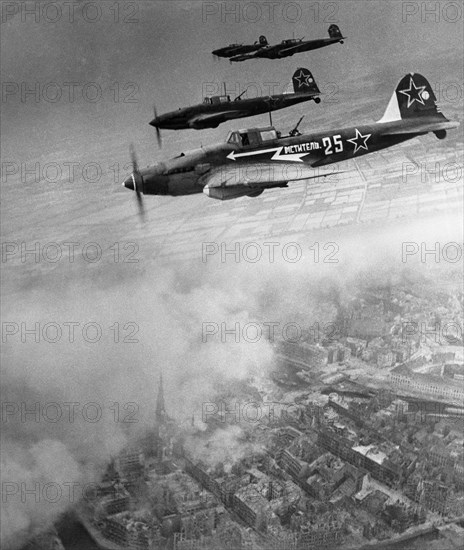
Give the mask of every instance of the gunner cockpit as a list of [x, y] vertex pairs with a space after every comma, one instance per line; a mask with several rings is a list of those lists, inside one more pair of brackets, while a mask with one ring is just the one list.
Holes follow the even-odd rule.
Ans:
[[280, 137], [274, 127], [267, 127], [265, 128], [258, 128], [241, 130], [230, 132], [227, 138], [227, 143], [241, 147], [255, 147], [275, 140]]
[[231, 101], [229, 95], [223, 95], [219, 96], [205, 97], [203, 101], [203, 104], [207, 104], [216, 105], [221, 104], [228, 103]]

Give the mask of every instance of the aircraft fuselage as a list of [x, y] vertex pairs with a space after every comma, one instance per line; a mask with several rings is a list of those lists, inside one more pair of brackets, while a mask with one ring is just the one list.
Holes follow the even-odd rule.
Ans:
[[[252, 165], [259, 165], [262, 169], [272, 170], [273, 175], [282, 172], [282, 182], [297, 179], [292, 170], [305, 170], [309, 177], [319, 167], [359, 157], [397, 144], [427, 133], [423, 132], [388, 135], [384, 135], [385, 130], [401, 126], [403, 121], [383, 124], [360, 125], [332, 131], [325, 131], [292, 137], [286, 137], [265, 142], [255, 147], [244, 147], [227, 143], [205, 147], [191, 154], [180, 156], [141, 171], [144, 194], [179, 196], [203, 192], [205, 175], [214, 170], [226, 174], [235, 171], [245, 170]], [[253, 178], [253, 168], [247, 176], [249, 180]]]
[[265, 47], [255, 52], [244, 54], [237, 54], [230, 58], [230, 62], [238, 62], [256, 58], [275, 59], [279, 59], [291, 56], [295, 54], [317, 49], [337, 43], [343, 44], [345, 38], [341, 37], [337, 37], [335, 38], [325, 38], [308, 41], [293, 45], [277, 44], [279, 45]]
[[[162, 115], [150, 123], [152, 125], [162, 129], [170, 129], [174, 130], [191, 128], [196, 129], [214, 128], [226, 121], [263, 114], [270, 111], [274, 111], [311, 100], [319, 103], [320, 99], [316, 93], [291, 93], [289, 94], [281, 94], [265, 97], [252, 98], [216, 104], [200, 104], [193, 106], [179, 109]], [[201, 120], [200, 115], [207, 115], [206, 120]]]
[[[225, 143], [209, 146], [175, 158], [142, 171], [137, 170], [137, 160], [133, 160], [134, 171], [124, 182], [124, 186], [136, 191], [139, 204], [141, 193], [179, 195], [204, 192], [208, 197], [226, 201], [243, 196], [257, 197], [265, 188], [284, 187], [291, 181], [311, 180], [338, 171], [336, 166], [327, 174], [321, 174], [320, 168], [362, 156], [432, 132], [439, 139], [445, 139], [448, 130], [459, 128], [459, 122], [450, 120], [438, 109], [436, 97], [427, 79], [419, 73], [408, 73], [399, 81], [381, 118], [378, 122], [353, 126], [336, 130], [327, 130], [301, 134], [297, 130], [301, 119], [288, 136], [283, 137], [273, 126], [231, 131]], [[299, 81], [301, 76], [298, 72], [293, 80]]]

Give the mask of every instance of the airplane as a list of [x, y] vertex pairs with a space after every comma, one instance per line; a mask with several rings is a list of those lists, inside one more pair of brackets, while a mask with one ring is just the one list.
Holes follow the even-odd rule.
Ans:
[[294, 92], [246, 99], [240, 99], [246, 90], [232, 101], [229, 95], [223, 95], [204, 98], [203, 103], [183, 108], [155, 117], [149, 124], [157, 129], [171, 129], [175, 130], [191, 128], [195, 129], [216, 128], [220, 124], [229, 120], [261, 114], [285, 108], [303, 102], [313, 100], [320, 104], [320, 91], [310, 71], [304, 68], [298, 68], [293, 75], [292, 79]]
[[433, 131], [437, 139], [445, 139], [448, 130], [459, 127], [459, 123], [448, 120], [437, 108], [435, 95], [427, 79], [419, 74], [409, 73], [400, 80], [381, 119], [373, 123], [353, 126], [346, 128], [301, 134], [296, 126], [288, 136], [282, 137], [273, 126], [230, 132], [225, 142], [201, 148], [191, 152], [183, 153], [174, 158], [143, 169], [138, 168], [135, 152], [131, 151], [133, 172], [121, 185], [135, 192], [142, 220], [144, 215], [142, 195], [166, 195], [177, 196], [203, 193], [208, 197], [220, 200], [227, 200], [245, 196], [258, 197], [266, 188], [287, 187], [289, 181], [308, 180], [320, 177], [319, 167], [355, 158], [390, 147]]
[[278, 59], [294, 55], [294, 54], [309, 51], [331, 45], [337, 43], [343, 44], [345, 39], [337, 25], [333, 24], [328, 28], [329, 38], [325, 38], [312, 40], [303, 41], [303, 39], [287, 39], [276, 45], [268, 45], [261, 48], [254, 52], [239, 54], [230, 57], [230, 62], [238, 62], [257, 58]]
[[255, 51], [262, 47], [269, 45], [266, 38], [263, 34], [259, 38], [259, 40], [252, 45], [234, 44], [230, 44], [229, 46], [217, 49], [212, 52], [212, 54], [218, 57], [229, 58], [235, 55], [250, 53]]

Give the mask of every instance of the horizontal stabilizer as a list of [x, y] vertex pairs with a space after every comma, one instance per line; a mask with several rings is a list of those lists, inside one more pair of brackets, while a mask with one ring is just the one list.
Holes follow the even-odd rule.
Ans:
[[411, 123], [406, 123], [403, 125], [386, 129], [382, 133], [382, 135], [396, 135], [411, 134], [433, 132], [459, 128], [459, 123], [450, 121], [440, 122], [424, 122], [420, 120], [411, 120]]

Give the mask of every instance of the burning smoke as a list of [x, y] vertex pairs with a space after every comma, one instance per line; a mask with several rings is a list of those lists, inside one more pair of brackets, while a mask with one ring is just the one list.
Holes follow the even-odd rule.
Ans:
[[[57, 283], [51, 289], [46, 272], [34, 289], [21, 287], [21, 280], [7, 280], [8, 293], [3, 304], [3, 322], [26, 323], [29, 328], [36, 323], [97, 322], [102, 327], [102, 336], [96, 344], [85, 341], [78, 330], [72, 344], [66, 337], [54, 344], [28, 336], [23, 344], [19, 334], [9, 337], [3, 347], [2, 479], [4, 491], [2, 502], [2, 547], [17, 548], [32, 531], [46, 527], [73, 503], [64, 490], [71, 483], [80, 488], [99, 479], [109, 459], [121, 450], [128, 440], [128, 429], [121, 416], [115, 417], [117, 404], [121, 415], [127, 412], [123, 405], [136, 404], [135, 423], [129, 426], [138, 433], [153, 425], [158, 375], [163, 370], [167, 413], [181, 423], [194, 416], [197, 426], [204, 428], [198, 414], [205, 402], [214, 401], [228, 384], [268, 378], [274, 359], [272, 343], [263, 337], [255, 343], [229, 338], [223, 343], [219, 334], [204, 343], [201, 329], [205, 322], [226, 323], [228, 327], [254, 322], [302, 322], [309, 324], [334, 320], [340, 307], [350, 300], [356, 289], [376, 284], [397, 284], [409, 276], [412, 281], [422, 278], [417, 265], [406, 265], [400, 260], [405, 231], [391, 229], [360, 240], [359, 233], [338, 239], [340, 253], [338, 265], [302, 261], [297, 264], [278, 262], [274, 264], [182, 264], [161, 270], [154, 265], [127, 271], [116, 283], [105, 277], [105, 265], [98, 271], [76, 271], [73, 286], [58, 271], [52, 275]], [[197, 459], [230, 464], [253, 451], [239, 425], [204, 433], [201, 443], [190, 438], [186, 445]], [[137, 323], [139, 343], [114, 342], [114, 324], [130, 322]], [[434, 227], [433, 242], [452, 240], [460, 242], [454, 226], [442, 224], [441, 230]], [[407, 240], [427, 241], [426, 225], [420, 223], [409, 226]], [[46, 484], [59, 484], [64, 494], [53, 503], [53, 493], [44, 499], [43, 491]], [[94, 422], [95, 407], [83, 414], [83, 404], [96, 403], [101, 409], [101, 418]], [[55, 423], [56, 408], [43, 409], [49, 403], [57, 403], [66, 414]], [[69, 420], [65, 403], [76, 403], [74, 421]], [[39, 402], [39, 414], [21, 414], [23, 403], [30, 411]], [[39, 483], [39, 496], [29, 493]]]

